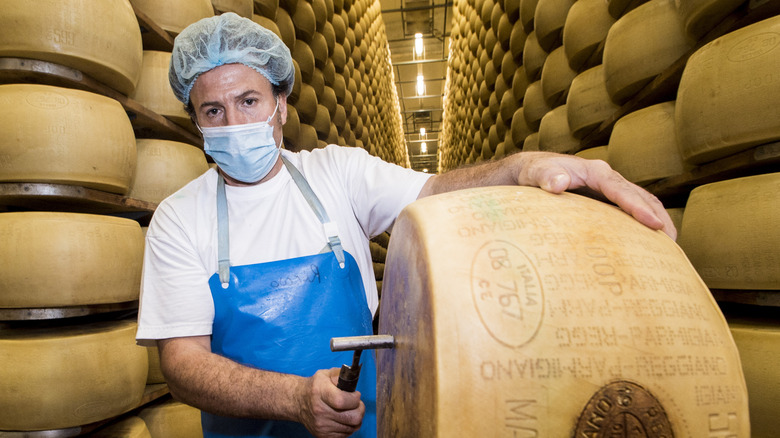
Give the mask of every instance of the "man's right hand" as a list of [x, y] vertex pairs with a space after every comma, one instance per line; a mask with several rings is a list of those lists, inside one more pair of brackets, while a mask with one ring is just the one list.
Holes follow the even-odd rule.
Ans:
[[360, 393], [356, 391], [352, 393], [343, 391], [337, 388], [339, 368], [334, 368], [327, 370], [320, 370], [307, 380], [301, 402], [302, 409], [300, 422], [315, 436], [325, 438], [346, 437], [354, 433], [360, 428], [365, 411], [365, 405], [360, 399]]

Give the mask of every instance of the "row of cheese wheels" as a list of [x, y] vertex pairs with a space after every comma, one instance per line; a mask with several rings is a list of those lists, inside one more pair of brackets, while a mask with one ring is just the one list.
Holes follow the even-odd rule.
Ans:
[[[0, 361], [3, 377], [0, 381], [0, 431], [24, 431], [64, 429], [104, 421], [126, 413], [139, 407], [147, 384], [163, 383], [156, 348], [147, 348], [136, 345], [135, 336], [137, 325], [134, 320], [118, 320], [77, 324], [56, 324], [33, 327], [8, 325], [0, 326], [0, 346], [3, 352]], [[192, 437], [191, 431], [200, 431], [200, 415], [196, 409], [171, 401], [160, 404], [147, 406], [137, 413], [145, 422], [153, 438]]]

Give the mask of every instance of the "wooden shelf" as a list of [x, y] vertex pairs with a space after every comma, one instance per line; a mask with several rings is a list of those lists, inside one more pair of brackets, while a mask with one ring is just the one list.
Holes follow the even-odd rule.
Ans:
[[141, 31], [143, 46], [144, 50], [151, 50], [171, 52], [173, 47], [173, 38], [163, 29], [159, 26], [149, 17], [134, 5], [132, 5], [134, 11], [136, 15]]
[[153, 203], [129, 198], [125, 196], [73, 185], [42, 183], [0, 183], [0, 205], [7, 210], [61, 211], [100, 214], [106, 214], [136, 212], [151, 215], [158, 206]]
[[[67, 438], [79, 436], [92, 432], [120, 418], [117, 417], [81, 426], [61, 429], [38, 431], [0, 431], [0, 438]], [[160, 384], [147, 385], [141, 401], [138, 406], [130, 410], [131, 411], [138, 409], [149, 403], [167, 395], [169, 391], [166, 383]]]
[[753, 291], [731, 290], [713, 289], [711, 292], [716, 301], [720, 303], [730, 303], [752, 305], [772, 307], [780, 307], [780, 290], [775, 291], [771, 290]]
[[202, 148], [202, 140], [192, 132], [164, 117], [146, 108], [137, 102], [75, 69], [46, 61], [32, 59], [4, 57], [0, 59], [0, 84], [17, 83], [30, 83], [78, 89], [95, 93], [117, 100], [124, 108], [132, 124], [137, 138], [154, 138], [184, 142]]

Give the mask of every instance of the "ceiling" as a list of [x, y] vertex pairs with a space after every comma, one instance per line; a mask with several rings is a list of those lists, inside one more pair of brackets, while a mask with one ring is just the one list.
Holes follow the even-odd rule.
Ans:
[[[380, 0], [382, 16], [385, 26], [393, 67], [394, 78], [402, 112], [401, 118], [412, 169], [435, 173], [438, 165], [438, 141], [442, 124], [443, 104], [443, 96], [446, 74], [452, 16], [452, 0]], [[424, 53], [419, 57], [414, 53], [415, 33], [422, 33]], [[425, 90], [424, 95], [418, 96], [416, 88], [419, 73], [424, 76]], [[420, 151], [423, 141], [427, 147], [427, 152]], [[420, 134], [420, 128], [425, 128], [426, 132], [424, 138]]]

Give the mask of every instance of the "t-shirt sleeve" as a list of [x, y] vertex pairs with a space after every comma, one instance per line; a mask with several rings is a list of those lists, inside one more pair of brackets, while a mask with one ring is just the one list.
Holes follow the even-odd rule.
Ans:
[[150, 345], [152, 340], [179, 337], [211, 335], [214, 315], [213, 301], [208, 284], [209, 275], [206, 271], [189, 238], [182, 228], [164, 208], [159, 208], [147, 232], [141, 288], [141, 295], [138, 321], [139, 325], [136, 337], [141, 345]]
[[336, 156], [343, 166], [346, 184], [351, 197], [352, 207], [359, 222], [369, 238], [373, 237], [387, 230], [405, 207], [416, 200], [425, 183], [432, 175], [397, 166], [371, 155], [361, 148], [347, 148], [335, 146], [329, 146], [325, 149]]

